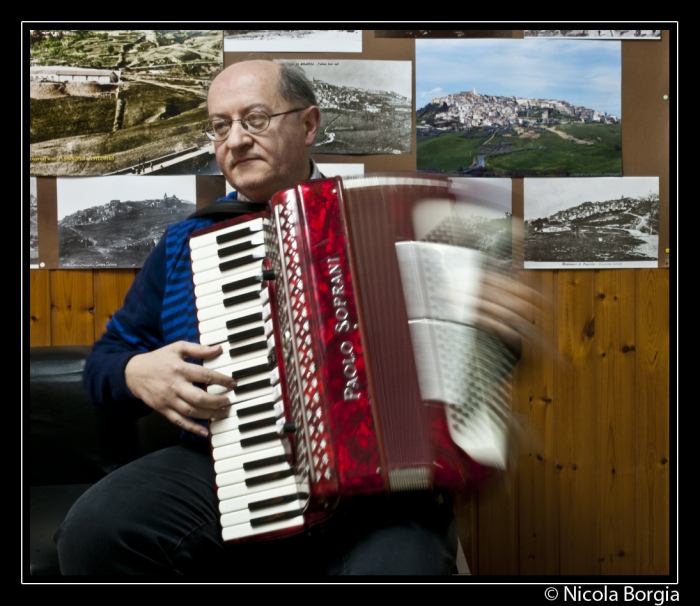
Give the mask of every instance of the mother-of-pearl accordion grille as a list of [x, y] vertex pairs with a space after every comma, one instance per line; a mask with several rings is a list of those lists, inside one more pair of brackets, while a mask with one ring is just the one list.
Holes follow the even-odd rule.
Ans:
[[325, 409], [322, 403], [322, 382], [314, 350], [311, 329], [311, 316], [310, 295], [303, 274], [296, 229], [298, 222], [296, 203], [289, 200], [275, 207], [270, 228], [267, 235], [270, 240], [268, 257], [279, 280], [283, 280], [276, 290], [279, 315], [280, 332], [283, 340], [284, 362], [288, 380], [288, 390], [292, 412], [297, 429], [296, 445], [296, 464], [305, 470], [311, 462], [308, 473], [318, 492], [325, 492], [318, 484], [335, 478], [335, 463], [330, 441]]

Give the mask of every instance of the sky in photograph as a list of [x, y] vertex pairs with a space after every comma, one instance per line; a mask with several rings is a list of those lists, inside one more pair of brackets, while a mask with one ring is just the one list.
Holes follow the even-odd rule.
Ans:
[[107, 204], [112, 200], [131, 201], [141, 201], [149, 199], [162, 199], [166, 193], [170, 196], [175, 195], [181, 200], [196, 204], [196, 176], [131, 176], [111, 176], [60, 178], [56, 179], [57, 195], [57, 215], [59, 221], [79, 210]]
[[565, 179], [537, 178], [530, 178], [524, 179], [524, 220], [530, 220], [548, 216], [560, 211], [588, 202], [604, 202], [624, 197], [637, 198], [648, 195], [653, 192], [658, 194], [659, 188], [657, 177], [587, 178], [573, 178], [569, 177]]
[[532, 39], [504, 39], [434, 40], [421, 39], [416, 41], [416, 108], [419, 109], [429, 103], [433, 97], [475, 90], [479, 94], [540, 98], [565, 101], [621, 117], [621, 46], [619, 41]]

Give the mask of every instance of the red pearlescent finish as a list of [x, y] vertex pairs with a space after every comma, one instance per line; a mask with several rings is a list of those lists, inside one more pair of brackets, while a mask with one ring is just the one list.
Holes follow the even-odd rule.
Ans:
[[376, 493], [384, 490], [379, 451], [369, 395], [367, 377], [359, 328], [357, 309], [348, 259], [346, 232], [338, 199], [342, 188], [334, 178], [304, 183], [298, 186], [299, 211], [304, 252], [308, 257], [308, 282], [312, 284], [316, 315], [312, 318], [319, 348], [317, 359], [321, 365], [329, 426], [335, 453], [341, 495], [348, 494]]

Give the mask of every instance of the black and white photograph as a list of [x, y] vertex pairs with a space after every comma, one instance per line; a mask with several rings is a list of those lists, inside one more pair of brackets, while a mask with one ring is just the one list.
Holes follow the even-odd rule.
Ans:
[[425, 38], [512, 38], [512, 30], [422, 30], [374, 30], [376, 38], [412, 38], [416, 39]]
[[30, 219], [29, 238], [29, 258], [30, 268], [38, 268], [39, 258], [38, 227], [37, 185], [37, 181], [35, 177], [30, 177], [29, 184], [29, 203], [30, 207], [29, 212]]
[[213, 145], [202, 132], [202, 124], [207, 121], [206, 95], [210, 81], [223, 68], [223, 34], [221, 30], [32, 30], [28, 38], [30, 61], [29, 79], [30, 149], [30, 174], [37, 176], [57, 176], [221, 174], [215, 161]]
[[574, 268], [658, 268], [659, 218], [659, 177], [624, 177], [617, 178], [573, 179], [524, 179], [524, 268], [529, 269]]
[[604, 29], [588, 30], [524, 30], [524, 38], [542, 37], [580, 39], [617, 39], [621, 40], [630, 39], [660, 39], [661, 35], [661, 30]]
[[362, 52], [362, 30], [320, 30], [299, 29], [295, 30], [224, 30], [224, 52], [339, 52], [358, 53]]
[[455, 204], [448, 222], [444, 223], [439, 230], [435, 230], [421, 239], [450, 243], [475, 249], [487, 254], [491, 257], [508, 262], [512, 262], [512, 180], [505, 178], [483, 179], [471, 177], [449, 179], [454, 185], [459, 203]]
[[312, 83], [322, 115], [320, 130], [312, 149], [312, 153], [345, 154], [405, 154], [411, 152], [412, 142], [411, 132], [412, 122], [412, 67], [410, 61], [352, 60], [329, 60], [319, 61], [279, 60], [280, 63], [294, 64], [302, 68]]
[[81, 178], [60, 178], [56, 179], [59, 253], [59, 268], [140, 268], [163, 234], [168, 225], [186, 219], [196, 208], [196, 176], [154, 176], [145, 178], [131, 175]]

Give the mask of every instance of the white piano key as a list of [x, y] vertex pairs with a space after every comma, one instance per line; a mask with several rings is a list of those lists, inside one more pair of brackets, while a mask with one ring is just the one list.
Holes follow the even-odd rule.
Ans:
[[244, 271], [257, 268], [261, 268], [263, 259], [265, 259], [264, 246], [256, 250], [246, 251], [249, 254], [239, 257], [241, 259], [251, 258], [248, 263], [230, 269], [222, 270], [218, 267], [197, 273], [193, 273], [193, 282], [195, 286], [218, 280], [235, 276]]
[[206, 301], [205, 297], [222, 292], [223, 292], [223, 287], [231, 283], [258, 275], [261, 275], [261, 264], [256, 261], [248, 267], [242, 267], [238, 273], [232, 276], [223, 277], [218, 280], [208, 282], [195, 286], [194, 293], [197, 300], [197, 305], [199, 308], [202, 301]]
[[261, 427], [247, 431], [242, 431], [240, 427], [245, 427], [247, 423], [254, 422], [245, 418], [243, 419], [230, 417], [225, 421], [232, 422], [236, 419], [239, 421], [236, 427], [223, 432], [212, 435], [211, 440], [212, 447], [216, 448], [240, 442], [242, 438], [252, 437], [269, 433], [277, 429], [277, 416], [268, 414], [267, 416], [262, 415], [262, 419], [268, 423]]
[[219, 489], [227, 486], [231, 486], [236, 484], [243, 483], [247, 480], [265, 475], [269, 473], [290, 470], [290, 465], [286, 461], [270, 465], [247, 471], [243, 469], [228, 472], [216, 475], [216, 484]]
[[[234, 372], [242, 371], [259, 366], [266, 365], [268, 364], [268, 360], [267, 355], [259, 355], [258, 357], [242, 362], [234, 361], [229, 356], [229, 363], [228, 365], [217, 368], [217, 372], [231, 376], [233, 376]], [[212, 368], [205, 363], [210, 362], [211, 361], [205, 360], [203, 365], [208, 368]]]
[[256, 238], [250, 241], [251, 247], [246, 249], [224, 257], [214, 256], [201, 259], [192, 263], [192, 271], [194, 275], [198, 275], [214, 268], [218, 269], [221, 264], [230, 261], [248, 256], [257, 252], [265, 252], [264, 241], [262, 238]]
[[[220, 445], [213, 440], [218, 435], [228, 431], [237, 429], [242, 424], [250, 423], [260, 421], [264, 419], [270, 419], [276, 421], [284, 412], [283, 405], [277, 406], [273, 403], [270, 410], [247, 416], [240, 417], [237, 415], [232, 415], [227, 418], [222, 419], [218, 419], [217, 430], [215, 434], [212, 430], [212, 444], [216, 446]], [[275, 427], [274, 423], [271, 427]]]
[[268, 350], [264, 349], [249, 352], [245, 354], [240, 354], [235, 357], [235, 361], [231, 356], [230, 351], [240, 344], [237, 343], [231, 344], [226, 341], [218, 343], [221, 345], [223, 352], [220, 356], [212, 359], [203, 361], [207, 368], [217, 370], [222, 367], [230, 365], [232, 361], [240, 363], [255, 359], [261, 356], [267, 356]]
[[[242, 446], [240, 441], [220, 447], [212, 448], [212, 456], [215, 462], [220, 460], [236, 458], [241, 455], [271, 448], [282, 443], [282, 439], [277, 434], [277, 437], [265, 442], [261, 442], [257, 444]], [[269, 433], [278, 433], [273, 428]]]
[[248, 221], [244, 222], [198, 236], [190, 238], [190, 247], [191, 251], [217, 243], [217, 237], [222, 235], [252, 227], [259, 226], [263, 227], [263, 221], [262, 216]]
[[281, 499], [294, 497], [297, 500], [306, 500], [306, 496], [298, 494], [299, 485], [291, 488], [285, 487], [270, 489], [253, 493], [230, 499], [222, 500], [219, 504], [219, 510], [221, 514], [225, 514], [251, 508], [256, 511], [263, 511], [267, 508], [259, 508], [260, 505], [273, 499]]
[[[255, 519], [264, 519], [268, 516], [279, 514], [285, 512], [302, 511], [304, 505], [299, 500], [295, 500], [287, 503], [283, 503], [277, 506], [263, 509], [251, 512], [247, 508], [221, 516], [221, 524], [224, 528], [236, 526], [240, 524], [247, 524]], [[263, 528], [266, 525], [262, 524], [256, 528]]]
[[[220, 251], [226, 248], [247, 240], [258, 239], [263, 235], [262, 231], [263, 227], [261, 224], [240, 230], [237, 230], [241, 233], [237, 237], [221, 243], [216, 242], [198, 246], [191, 250], [191, 257], [192, 261], [198, 261], [208, 257], [220, 255]], [[235, 230], [233, 230], [227, 233], [233, 235]], [[217, 232], [216, 236], [223, 235]]]
[[221, 474], [238, 469], [242, 469], [243, 465], [246, 463], [258, 461], [273, 457], [286, 456], [284, 447], [281, 442], [264, 448], [242, 454], [238, 456], [229, 457], [225, 457], [215, 461], [214, 466], [216, 474]]
[[217, 490], [218, 497], [221, 501], [259, 492], [276, 488], [287, 487], [296, 487], [296, 482], [294, 474], [292, 473], [287, 477], [256, 485], [248, 486], [244, 483], [240, 483], [220, 488]]
[[229, 541], [271, 532], [274, 532], [287, 529], [304, 528], [304, 520], [303, 516], [299, 516], [292, 519], [261, 526], [254, 528], [248, 523], [222, 528], [222, 537], [223, 541]]
[[213, 318], [209, 320], [200, 321], [199, 326], [201, 344], [207, 344], [202, 338], [209, 342], [214, 337], [209, 333], [219, 333], [223, 330], [227, 331], [227, 334], [222, 341], [216, 341], [216, 343], [228, 340], [228, 335], [240, 331], [249, 329], [252, 326], [236, 326], [231, 329], [227, 329], [226, 325], [228, 321], [241, 320], [253, 314], [263, 313], [259, 305], [256, 307], [251, 307], [233, 312], [228, 316], [224, 318]]
[[[225, 306], [223, 302], [217, 305], [215, 305], [198, 310], [197, 315], [200, 324], [206, 321], [226, 316], [224, 323], [229, 319], [230, 314], [234, 314], [247, 309], [254, 307], [261, 310], [260, 302], [258, 298], [238, 302], [232, 305]], [[260, 285], [251, 285], [231, 294], [227, 299], [230, 299], [236, 296], [251, 293], [258, 293]]]
[[201, 309], [222, 303], [224, 299], [234, 296], [239, 292], [244, 292], [237, 288], [224, 291], [224, 287], [246, 280], [258, 278], [257, 288], [260, 288], [260, 284], [262, 280], [261, 271], [257, 268], [252, 270], [239, 273], [235, 278], [218, 280], [195, 288], [196, 305], [197, 309]]
[[247, 415], [247, 409], [264, 404], [270, 404], [275, 406], [279, 398], [275, 398], [275, 393], [272, 394], [238, 403], [233, 403], [228, 409], [228, 417], [223, 417], [219, 419], [211, 421], [210, 426], [210, 430], [212, 434], [219, 433], [226, 430], [224, 425], [228, 418], [239, 416], [239, 410], [242, 417]]

